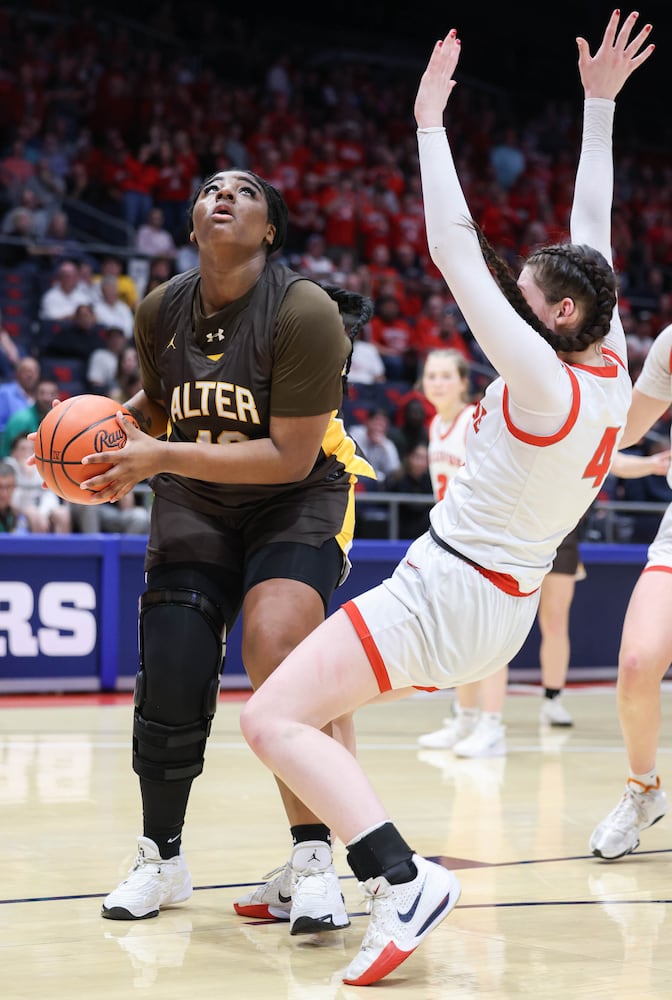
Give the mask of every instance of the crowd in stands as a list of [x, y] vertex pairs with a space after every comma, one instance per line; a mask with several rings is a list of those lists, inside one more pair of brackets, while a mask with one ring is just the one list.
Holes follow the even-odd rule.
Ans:
[[[256, 171], [281, 190], [289, 206], [290, 226], [283, 257], [294, 269], [321, 282], [341, 285], [372, 296], [376, 312], [354, 350], [343, 417], [379, 472], [378, 484], [365, 483], [359, 488], [430, 494], [426, 455], [427, 426], [433, 412], [416, 387], [425, 355], [436, 347], [456, 348], [471, 362], [473, 395], [483, 391], [492, 371], [428, 255], [412, 108], [417, 66], [346, 51], [278, 50], [276, 39], [266, 48], [242, 21], [234, 20], [227, 38], [231, 53], [247, 51], [249, 59], [222, 59], [208, 40], [221, 15], [211, 2], [198, 9], [201, 32], [191, 51], [170, 19], [169, 3], [141, 25], [86, 6], [73, 17], [52, 2], [28, 11], [3, 7], [0, 17], [0, 455], [16, 469], [16, 497], [31, 496], [20, 454], [49, 393], [99, 392], [123, 400], [138, 388], [139, 374], [133, 343], [133, 315], [138, 302], [151, 288], [199, 262], [189, 238], [188, 211], [194, 187], [212, 171], [239, 167]], [[489, 241], [515, 265], [534, 245], [567, 239], [570, 199], [578, 147], [575, 119], [556, 98], [531, 106], [525, 119], [512, 115], [506, 94], [471, 82], [454, 93], [460, 105], [454, 141], [468, 200]], [[645, 147], [622, 134], [616, 146], [614, 250], [633, 379], [653, 339], [672, 318], [672, 153]], [[30, 501], [28, 530], [89, 530], [94, 518]], [[401, 531], [417, 534], [426, 523], [427, 508], [408, 507]], [[146, 530], [142, 516], [129, 510], [128, 526], [100, 530]], [[371, 504], [361, 532], [375, 532], [376, 507]], [[16, 411], [27, 410], [18, 430], [12, 429]], [[97, 523], [122, 523], [102, 511]]]

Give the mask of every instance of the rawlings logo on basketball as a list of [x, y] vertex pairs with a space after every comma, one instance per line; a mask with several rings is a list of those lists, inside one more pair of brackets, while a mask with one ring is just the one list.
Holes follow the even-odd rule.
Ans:
[[122, 448], [126, 441], [126, 434], [120, 427], [113, 431], [102, 429], [97, 432], [94, 439], [94, 449], [96, 453], [100, 453], [108, 449]]

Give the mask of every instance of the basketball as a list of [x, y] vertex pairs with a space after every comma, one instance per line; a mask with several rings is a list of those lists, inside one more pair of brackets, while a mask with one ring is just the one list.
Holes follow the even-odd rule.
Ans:
[[46, 486], [64, 500], [81, 504], [89, 504], [95, 502], [96, 490], [81, 490], [80, 483], [103, 473], [111, 467], [109, 463], [83, 465], [80, 460], [87, 455], [122, 448], [126, 442], [126, 436], [116, 420], [116, 413], [120, 410], [138, 426], [132, 415], [113, 399], [95, 394], [84, 394], [71, 397], [55, 406], [42, 420], [33, 443], [37, 468]]

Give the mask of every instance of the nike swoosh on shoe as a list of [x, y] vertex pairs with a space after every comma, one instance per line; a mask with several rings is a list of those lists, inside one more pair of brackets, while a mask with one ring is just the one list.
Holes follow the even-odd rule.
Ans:
[[397, 917], [404, 923], [409, 923], [413, 918], [419, 904], [425, 884], [426, 878], [411, 906], [404, 914], [397, 909]]

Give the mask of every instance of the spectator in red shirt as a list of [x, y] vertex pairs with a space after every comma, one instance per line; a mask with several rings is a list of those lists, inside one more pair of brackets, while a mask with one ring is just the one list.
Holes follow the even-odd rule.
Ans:
[[398, 300], [394, 295], [386, 295], [376, 300], [375, 313], [370, 322], [371, 334], [371, 342], [376, 345], [383, 359], [387, 379], [394, 381], [413, 381], [417, 373], [417, 358], [414, 347], [414, 333], [411, 324], [403, 318]]
[[325, 197], [322, 208], [325, 222], [324, 234], [327, 243], [331, 248], [354, 251], [357, 246], [358, 214], [359, 196], [356, 191], [353, 179], [350, 174], [343, 174], [329, 190]]
[[418, 254], [410, 243], [400, 243], [392, 255], [392, 263], [403, 284], [402, 309], [405, 316], [414, 320], [422, 311], [427, 286], [425, 270]]
[[277, 142], [282, 134], [290, 133], [297, 121], [296, 112], [292, 109], [288, 95], [280, 91], [276, 91], [271, 97], [269, 114], [271, 134]]
[[336, 144], [337, 157], [339, 165], [343, 171], [348, 172], [358, 167], [364, 166], [366, 162], [366, 151], [361, 136], [361, 126], [355, 120], [346, 120], [340, 127], [337, 133]]
[[121, 185], [122, 195], [123, 216], [128, 225], [136, 229], [146, 223], [154, 202], [154, 191], [158, 178], [158, 170], [152, 146], [147, 142], [140, 145], [136, 156], [128, 152], [125, 162], [126, 175]]
[[257, 121], [255, 130], [246, 138], [246, 145], [250, 159], [251, 169], [256, 171], [262, 156], [265, 149], [275, 146], [275, 139], [272, 132], [272, 122], [270, 114], [265, 114]]
[[394, 244], [397, 248], [402, 244], [407, 244], [413, 247], [417, 254], [427, 254], [427, 245], [424, 212], [421, 194], [410, 189], [404, 193], [401, 199], [400, 210], [395, 217]]
[[158, 154], [158, 173], [155, 191], [155, 204], [163, 210], [165, 227], [171, 234], [176, 243], [183, 243], [187, 237], [187, 215], [191, 197], [192, 183], [198, 168], [197, 158], [188, 144], [188, 137], [183, 133], [177, 133], [173, 142], [165, 140], [160, 143]]
[[401, 304], [401, 300], [404, 294], [404, 287], [403, 280], [397, 269], [393, 266], [389, 246], [382, 242], [375, 245], [372, 249], [368, 263], [372, 294], [374, 298], [379, 298], [382, 293], [382, 286], [384, 282], [388, 294], [393, 294]]
[[399, 166], [397, 154], [387, 144], [381, 140], [377, 145], [374, 152], [376, 162], [368, 169], [368, 181], [376, 189], [382, 189], [392, 196], [393, 201], [389, 202], [391, 207], [398, 208], [400, 199], [406, 187], [406, 178]]
[[288, 217], [289, 221], [288, 236], [285, 246], [285, 253], [302, 252], [310, 235], [321, 232], [324, 224], [321, 196], [321, 181], [318, 175], [310, 170], [303, 177], [302, 184], [293, 190], [289, 190], [284, 194], [288, 207]]
[[463, 335], [458, 308], [454, 302], [450, 302], [442, 295], [437, 293], [429, 296], [422, 313], [415, 322], [415, 341], [420, 361], [424, 360], [430, 351], [440, 349], [457, 349], [467, 360], [472, 360], [469, 349]]
[[321, 129], [313, 128], [310, 134], [310, 141], [315, 154], [310, 167], [320, 177], [323, 184], [341, 175], [341, 169], [339, 163], [337, 145], [335, 139], [327, 134]]
[[516, 248], [519, 229], [519, 219], [515, 210], [510, 206], [507, 192], [495, 183], [487, 187], [486, 198], [480, 220], [480, 224], [488, 240], [501, 254], [506, 256]]
[[289, 167], [283, 162], [278, 146], [274, 144], [266, 148], [262, 153], [256, 172], [284, 194], [289, 190], [293, 190], [297, 185], [299, 179], [296, 169], [290, 165]]
[[437, 292], [427, 296], [420, 315], [415, 319], [415, 343], [422, 359], [439, 341], [441, 323], [447, 303], [447, 296]]
[[372, 259], [375, 246], [381, 243], [389, 245], [392, 241], [394, 229], [392, 214], [387, 198], [387, 192], [383, 189], [378, 189], [373, 191], [370, 197], [362, 203], [359, 219], [359, 233], [361, 256], [366, 260]]

